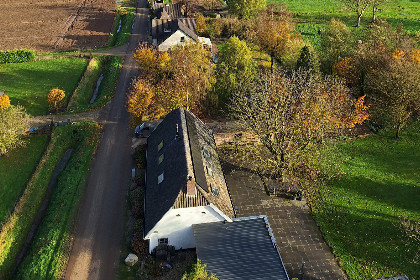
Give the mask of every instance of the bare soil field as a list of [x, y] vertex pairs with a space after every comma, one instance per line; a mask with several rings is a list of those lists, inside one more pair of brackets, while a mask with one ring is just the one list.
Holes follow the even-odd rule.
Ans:
[[106, 44], [113, 27], [116, 5], [116, 0], [0, 0], [0, 50], [5, 50], [21, 48], [27, 48], [39, 51], [44, 51], [77, 49], [99, 47]]

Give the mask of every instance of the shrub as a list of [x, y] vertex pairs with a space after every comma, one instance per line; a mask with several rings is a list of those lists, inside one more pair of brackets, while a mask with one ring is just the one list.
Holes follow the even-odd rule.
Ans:
[[0, 64], [3, 63], [21, 63], [26, 62], [33, 61], [35, 57], [35, 54], [33, 50], [29, 50], [23, 49], [22, 50], [18, 50], [0, 51]]

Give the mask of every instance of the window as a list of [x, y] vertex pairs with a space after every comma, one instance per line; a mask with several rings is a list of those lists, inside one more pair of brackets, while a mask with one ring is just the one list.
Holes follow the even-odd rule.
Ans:
[[218, 197], [219, 193], [219, 190], [218, 189], [211, 186], [210, 185], [211, 189], [211, 190], [214, 196]]
[[163, 162], [164, 158], [164, 154], [163, 154], [159, 156], [158, 160], [158, 164], [161, 164]]
[[203, 155], [206, 160], [209, 160], [210, 159], [210, 155], [209, 151], [205, 148], [203, 146], [202, 151], [203, 149]]
[[185, 37], [183, 35], [180, 39], [181, 42], [184, 42], [185, 41]]
[[211, 168], [207, 166], [206, 165], [207, 172], [210, 177], [212, 177], [213, 176], [213, 172]]
[[158, 145], [158, 151], [160, 151], [163, 147], [163, 139]]
[[159, 238], [158, 240], [158, 244], [161, 245], [162, 244], [166, 244], [167, 246], [168, 242], [168, 238]]
[[158, 177], [158, 184], [162, 183], [162, 182], [164, 179], [164, 173], [162, 172]]

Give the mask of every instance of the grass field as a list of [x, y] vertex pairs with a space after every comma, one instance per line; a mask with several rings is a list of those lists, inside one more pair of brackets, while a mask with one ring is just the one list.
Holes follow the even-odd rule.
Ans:
[[74, 221], [84, 185], [85, 178], [89, 170], [90, 162], [99, 140], [100, 127], [95, 123], [79, 123], [74, 126], [59, 127], [55, 129], [53, 137], [56, 137], [58, 142], [69, 144], [74, 150], [70, 159], [66, 167], [59, 177], [57, 185], [53, 193], [46, 213], [18, 270], [16, 277], [18, 279], [62, 279], [63, 273], [66, 266], [68, 256], [71, 245]]
[[[99, 108], [104, 106], [111, 99], [114, 94], [119, 75], [119, 73], [121, 66], [121, 58], [114, 56], [99, 56], [101, 57], [96, 57], [91, 60], [80, 82], [74, 92], [69, 102], [67, 109], [67, 113], [75, 113]], [[103, 78], [98, 90], [97, 97], [93, 103], [89, 104], [91, 99], [99, 77], [102, 72]]]
[[[319, 41], [318, 30], [324, 30], [328, 22], [333, 18], [340, 19], [349, 26], [355, 26], [356, 22], [356, 18], [355, 13], [345, 9], [345, 8], [339, 0], [315, 0], [311, 1], [301, 0], [269, 0], [269, 2], [278, 2], [283, 3], [293, 12], [297, 22], [296, 30], [306, 37], [316, 49], [319, 45]], [[379, 6], [376, 18], [386, 20], [395, 26], [400, 23], [404, 25], [404, 29], [411, 34], [420, 33], [420, 1], [416, 0], [396, 0]], [[363, 15], [361, 25], [362, 28], [371, 22], [372, 12], [372, 8], [369, 6]]]
[[[52, 134], [50, 142], [45, 152], [19, 201], [14, 209], [13, 213], [8, 217], [0, 233], [0, 279], [6, 279], [12, 270], [17, 256], [23, 244], [46, 193], [47, 187], [53, 172], [65, 151], [71, 147], [78, 150], [73, 152], [73, 156], [68, 165], [73, 161], [73, 167], [80, 172], [71, 171], [65, 170], [74, 176], [74, 178], [67, 178], [64, 187], [79, 183], [86, 173], [86, 158], [80, 161], [74, 162], [74, 158], [80, 153], [86, 156], [90, 160], [92, 154], [90, 145], [94, 145], [97, 139], [96, 136], [92, 136], [84, 129], [82, 123], [75, 126], [57, 127]], [[73, 195], [76, 195], [76, 189], [72, 188], [69, 193], [65, 193], [64, 200], [69, 201], [57, 209], [57, 215], [66, 209], [73, 201]], [[67, 221], [70, 216], [60, 216], [60, 221], [57, 225]], [[58, 180], [63, 180], [63, 172]], [[62, 257], [58, 253], [57, 258]], [[41, 279], [37, 277], [32, 279]], [[48, 242], [44, 245], [50, 244]]]
[[342, 266], [351, 279], [367, 279], [407, 274], [406, 275], [416, 279], [420, 279], [419, 258], [420, 244], [407, 236], [400, 228], [401, 222], [399, 217], [403, 216], [412, 221], [420, 221], [420, 151], [419, 147], [420, 139], [420, 122], [417, 122], [404, 132], [400, 141], [392, 138], [393, 132], [385, 133], [358, 140], [338, 143], [335, 147], [342, 161], [340, 165], [344, 173], [340, 179], [330, 181], [327, 187], [322, 189], [322, 200], [313, 209], [316, 219], [322, 230], [329, 244], [340, 260]]
[[0, 223], [1, 226], [13, 210], [15, 204], [23, 192], [30, 177], [34, 171], [46, 147], [48, 140], [48, 135], [42, 135], [40, 136], [34, 136], [29, 138], [25, 147], [10, 152], [5, 156], [0, 157]]
[[20, 105], [26, 108], [29, 114], [34, 116], [47, 114], [49, 106], [46, 98], [50, 89], [57, 87], [64, 90], [66, 95], [64, 102], [67, 102], [85, 69], [88, 60], [77, 58], [65, 58], [59, 59], [44, 60], [26, 63], [10, 64], [0, 64], [0, 89], [5, 90], [9, 96], [13, 105]]

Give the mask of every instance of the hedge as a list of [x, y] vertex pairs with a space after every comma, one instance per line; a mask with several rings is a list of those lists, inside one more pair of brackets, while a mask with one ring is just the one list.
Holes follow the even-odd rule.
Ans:
[[0, 51], [0, 63], [21, 63], [26, 62], [33, 61], [35, 57], [35, 52], [32, 50], [21, 49], [23, 50], [18, 50]]

